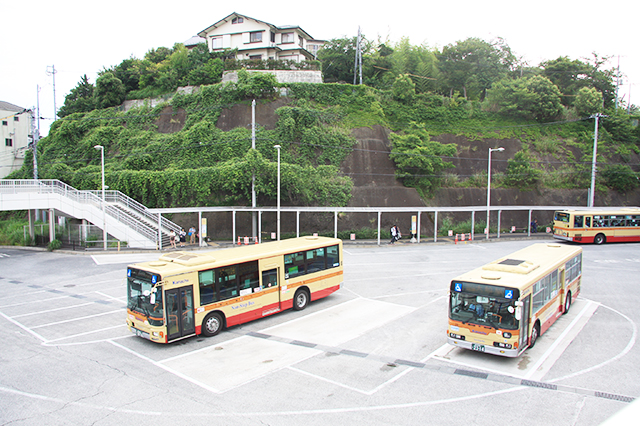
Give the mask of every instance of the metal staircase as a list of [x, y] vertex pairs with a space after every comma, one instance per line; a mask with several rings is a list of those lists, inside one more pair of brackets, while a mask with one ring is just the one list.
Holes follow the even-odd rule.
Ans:
[[58, 180], [4, 180], [0, 181], [0, 211], [13, 210], [54, 209], [59, 215], [86, 220], [103, 229], [106, 225], [108, 233], [118, 240], [127, 242], [128, 247], [155, 249], [167, 245], [169, 231], [179, 232], [179, 226], [158, 214], [151, 213], [147, 208], [119, 191], [105, 191], [105, 200], [102, 199], [102, 191], [84, 191], [78, 190]]

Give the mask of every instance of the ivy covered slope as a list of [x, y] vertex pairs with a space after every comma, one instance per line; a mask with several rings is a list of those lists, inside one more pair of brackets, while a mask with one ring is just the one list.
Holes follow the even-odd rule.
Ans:
[[[352, 184], [350, 179], [339, 175], [339, 165], [356, 142], [335, 114], [306, 107], [304, 101], [278, 109], [279, 120], [276, 130], [259, 129], [256, 135], [256, 150], [251, 150], [251, 130], [247, 127], [225, 132], [215, 127], [222, 109], [252, 99], [267, 103], [275, 98], [278, 85], [272, 75], [251, 75], [241, 71], [238, 83], [202, 86], [195, 94], [176, 95], [170, 102], [153, 108], [141, 107], [122, 112], [117, 108], [97, 109], [87, 113], [75, 113], [54, 122], [48, 137], [41, 140], [38, 146], [39, 177], [43, 179], [59, 179], [79, 189], [100, 189], [101, 163], [100, 152], [93, 147], [100, 144], [105, 147], [105, 176], [109, 189], [118, 190], [151, 207], [219, 205], [246, 205], [251, 199], [252, 174], [256, 177], [255, 183], [259, 201], [275, 199], [277, 192], [277, 152], [273, 145], [281, 144], [281, 183], [283, 200], [294, 205], [344, 205], [349, 201]], [[168, 134], [158, 132], [157, 120], [176, 117], [178, 113], [186, 114], [185, 124], [180, 131]], [[32, 174], [32, 159], [27, 158], [23, 169], [13, 174], [10, 178], [30, 178]]]

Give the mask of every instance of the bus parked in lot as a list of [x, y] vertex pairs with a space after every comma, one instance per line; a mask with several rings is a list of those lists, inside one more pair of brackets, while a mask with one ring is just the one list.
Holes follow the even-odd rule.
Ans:
[[448, 343], [462, 348], [509, 357], [518, 357], [527, 347], [533, 347], [537, 339], [563, 314], [569, 311], [572, 302], [580, 293], [582, 262], [582, 250], [579, 246], [540, 243], [535, 244], [459, 276], [450, 282]]
[[334, 238], [316, 237], [302, 237], [274, 242], [208, 252], [194, 252], [176, 251], [161, 255], [159, 260], [130, 265], [127, 269], [127, 327], [134, 333], [155, 342], [166, 343], [194, 335], [214, 336], [224, 328], [240, 324], [288, 309], [301, 310], [311, 301], [325, 297], [339, 289], [343, 280], [342, 241]]
[[602, 210], [578, 210], [556, 211], [554, 215], [554, 238], [566, 241], [581, 243], [590, 243], [601, 244], [607, 242], [640, 242], [640, 208], [634, 207]]

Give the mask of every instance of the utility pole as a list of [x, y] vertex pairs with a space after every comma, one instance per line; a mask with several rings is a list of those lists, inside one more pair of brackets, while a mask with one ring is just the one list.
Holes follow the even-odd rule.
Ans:
[[598, 135], [598, 130], [599, 118], [604, 118], [608, 116], [597, 113], [589, 117], [591, 118], [595, 118], [594, 141], [593, 154], [592, 162], [591, 185], [588, 207], [594, 207], [595, 182], [596, 168], [597, 147]]
[[37, 105], [35, 113], [37, 114], [37, 128], [35, 123], [36, 117], [32, 116], [32, 122], [33, 144], [33, 175], [34, 181], [38, 179], [37, 151], [37, 144], [39, 140], [40, 136], [40, 119], [39, 96], [40, 88], [37, 84]]
[[616, 74], [616, 84], [615, 103], [615, 108], [617, 111], [618, 107], [618, 95], [620, 83], [620, 57], [618, 54], [618, 62]]
[[362, 84], [362, 63], [361, 40], [361, 31], [359, 26], [358, 33], [356, 45], [356, 49], [354, 65], [354, 79], [353, 84], [356, 85], [358, 73], [358, 66], [359, 68], [359, 72], [360, 80], [359, 84]]
[[[252, 134], [251, 138], [252, 142], [252, 150], [255, 150], [256, 138], [256, 134], [255, 111], [256, 103], [255, 98], [252, 102]], [[252, 236], [257, 238], [257, 212], [253, 211], [252, 214]], [[252, 208], [256, 208], [255, 176], [255, 171], [252, 175]]]
[[57, 119], [57, 108], [56, 104], [55, 83], [55, 75], [57, 72], [55, 69], [55, 65], [51, 66], [52, 71], [49, 71], [49, 66], [47, 66], [47, 75], [51, 75], [53, 79], [53, 94], [54, 114], [54, 121], [58, 120]]

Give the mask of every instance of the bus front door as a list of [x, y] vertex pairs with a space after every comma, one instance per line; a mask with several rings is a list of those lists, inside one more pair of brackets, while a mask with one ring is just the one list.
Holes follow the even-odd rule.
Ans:
[[193, 302], [193, 286], [184, 287], [165, 291], [165, 298], [167, 317], [167, 341], [190, 335], [195, 334], [195, 328]]
[[528, 340], [530, 327], [530, 309], [531, 295], [528, 295], [523, 301], [522, 311], [521, 315], [520, 326], [519, 352], [521, 352], [528, 347]]

